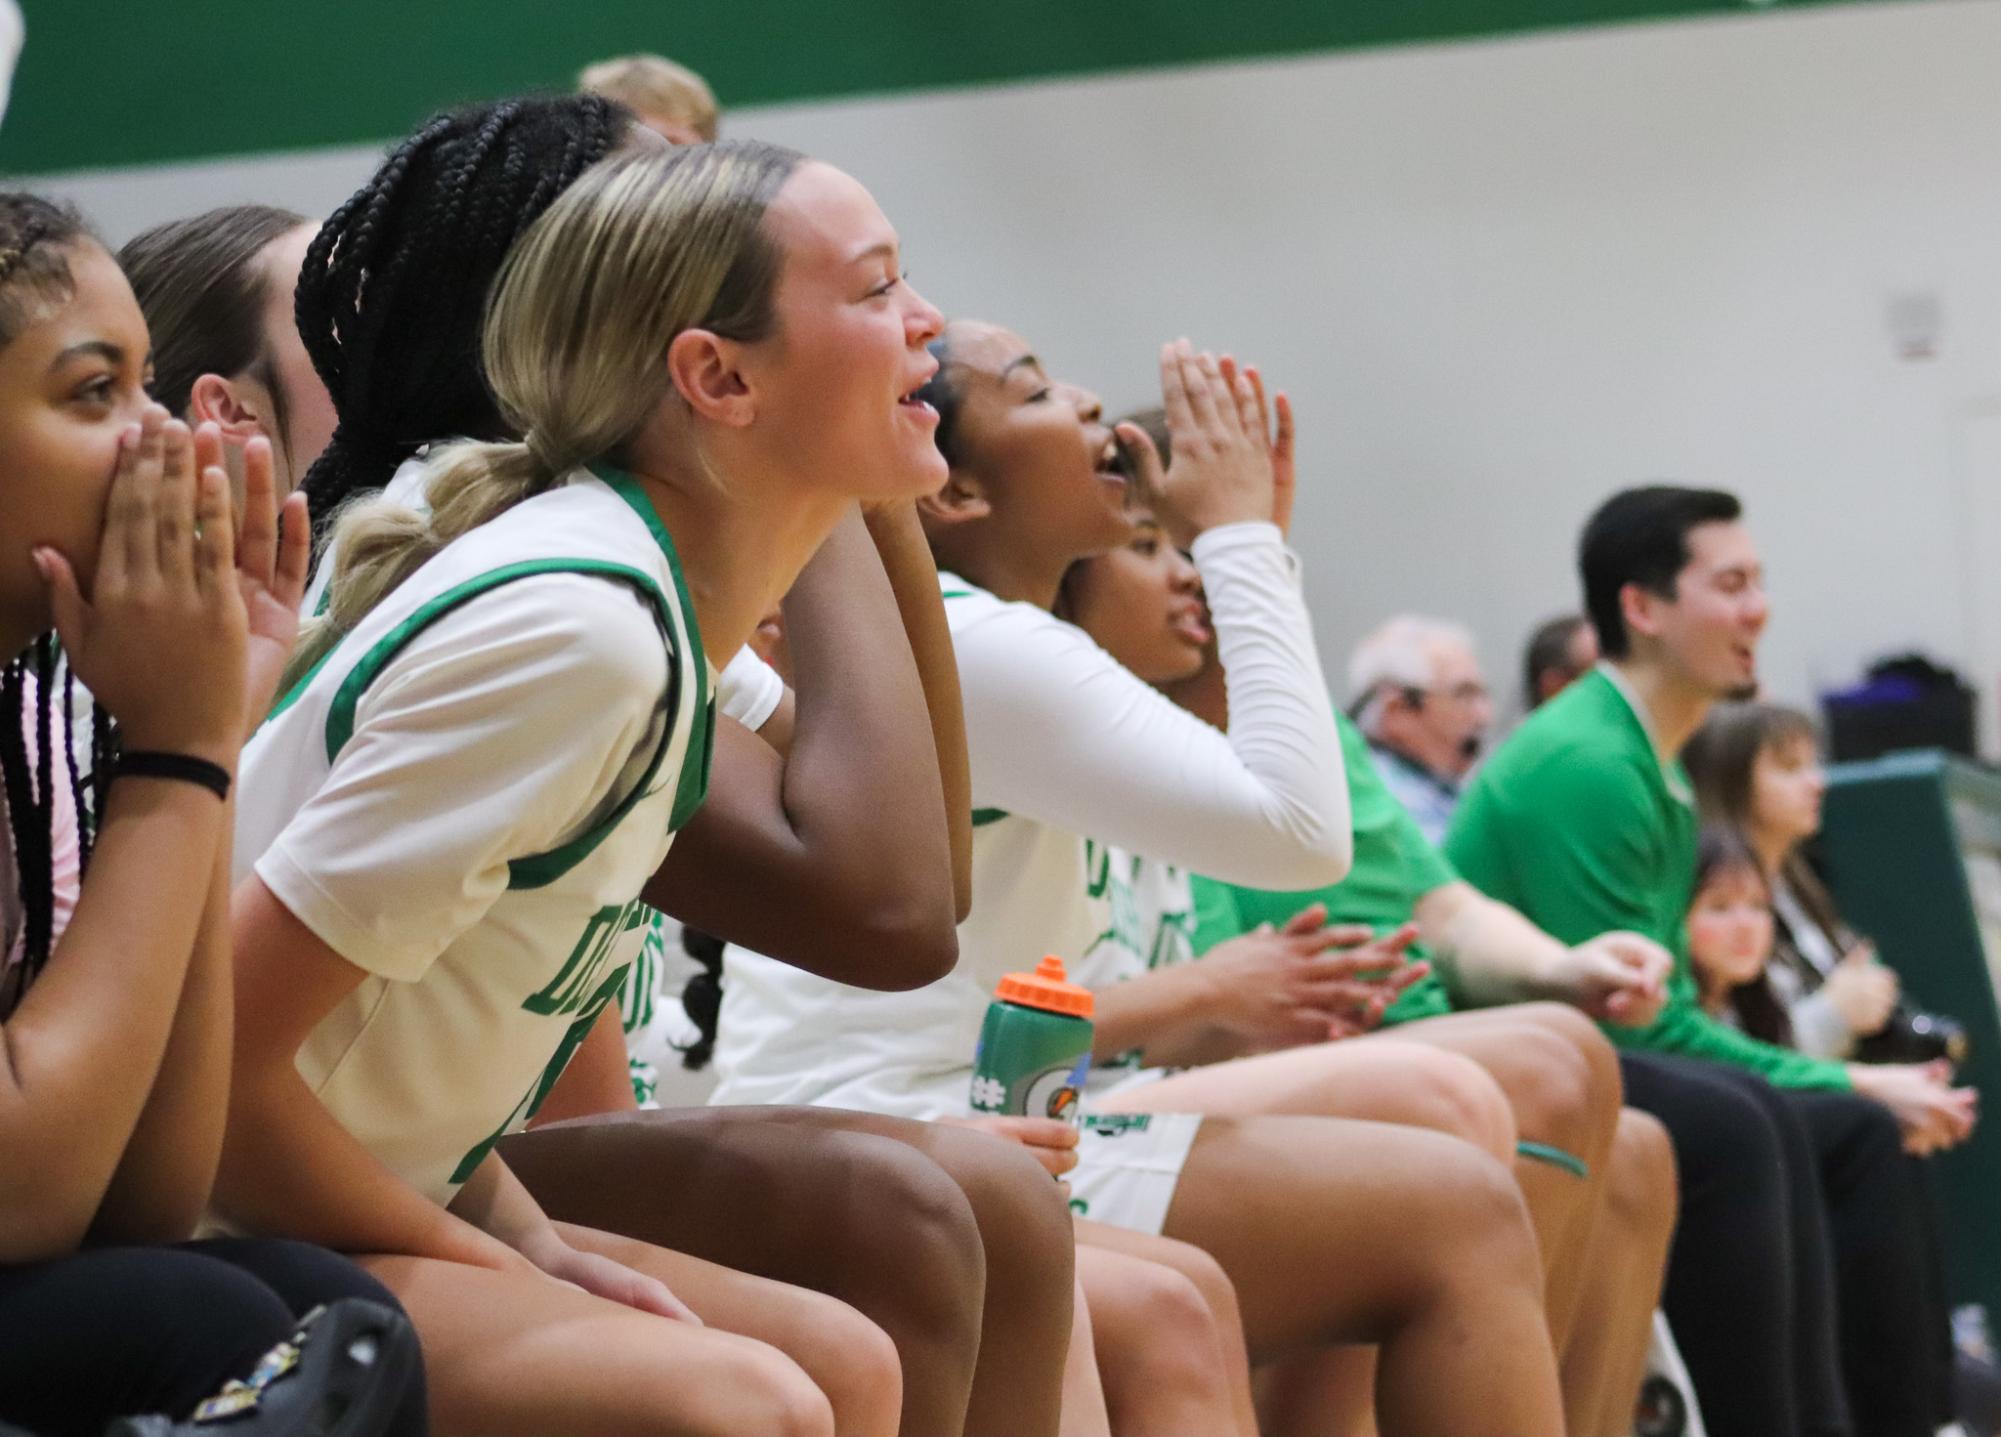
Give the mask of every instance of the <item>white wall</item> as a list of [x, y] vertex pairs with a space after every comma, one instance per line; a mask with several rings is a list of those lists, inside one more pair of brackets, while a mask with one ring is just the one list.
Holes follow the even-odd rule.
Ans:
[[[1297, 529], [1331, 673], [1363, 630], [1392, 609], [1419, 607], [1468, 619], [1504, 681], [1530, 623], [1574, 601], [1568, 551], [1581, 517], [1612, 487], [1655, 476], [1725, 483], [1744, 494], [1769, 561], [1777, 608], [1767, 647], [1770, 683], [1799, 699], [1888, 648], [1921, 645], [2001, 677], [2001, 614], [1975, 615], [1972, 550], [1955, 465], [1955, 419], [2001, 397], [2001, 0], [1907, 2], [740, 113], [731, 129], [797, 144], [862, 176], [902, 228], [915, 282], [950, 311], [1012, 323], [1061, 374], [1096, 384], [1116, 406], [1145, 399], [1154, 343], [1179, 332], [1257, 359], [1300, 401], [1304, 476]], [[365, 150], [129, 176], [99, 173], [64, 184], [114, 235], [209, 204], [256, 197], [324, 210], [368, 170]], [[1939, 358], [1897, 359], [1885, 321], [1892, 293], [1936, 293], [1944, 316]]]

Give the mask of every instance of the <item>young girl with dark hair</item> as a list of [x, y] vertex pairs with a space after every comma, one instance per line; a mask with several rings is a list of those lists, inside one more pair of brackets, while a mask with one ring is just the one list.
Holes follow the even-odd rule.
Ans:
[[[0, 883], [0, 1141], [0, 1328], [0, 1418], [48, 1437], [94, 1437], [117, 1417], [157, 1413], [179, 1421], [295, 1331], [308, 1308], [334, 1301], [347, 1316], [318, 1329], [376, 1336], [383, 1358], [372, 1373], [339, 1376], [356, 1418], [340, 1431], [421, 1433], [424, 1395], [412, 1348], [385, 1289], [334, 1255], [292, 1242], [187, 1241], [208, 1198], [222, 1140], [232, 1008], [226, 907], [234, 769], [249, 715], [266, 704], [290, 642], [305, 560], [303, 510], [288, 510], [290, 539], [280, 543], [268, 448], [251, 446], [241, 544], [214, 428], [191, 432], [145, 398], [149, 334], [123, 275], [74, 214], [23, 194], [0, 195], [0, 470], [9, 477], [0, 585], [0, 771], [6, 779], [5, 871]], [[77, 684], [94, 694], [90, 769], [83, 771], [69, 725]]]
[[1769, 882], [1753, 851], [1734, 827], [1711, 823], [1702, 830], [1699, 840], [1695, 887], [1688, 918], [1689, 952], [1701, 1002], [1712, 1015], [1764, 1041], [1792, 1047], [1792, 1028], [1786, 1010], [1771, 984], [1768, 968], [1772, 955], [1774, 923]]

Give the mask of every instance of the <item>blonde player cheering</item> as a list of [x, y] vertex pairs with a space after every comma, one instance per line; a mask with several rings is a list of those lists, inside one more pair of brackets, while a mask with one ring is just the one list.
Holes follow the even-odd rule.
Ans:
[[862, 188], [838, 172], [764, 145], [617, 156], [574, 184], [514, 247], [494, 294], [485, 343], [488, 376], [522, 442], [448, 448], [428, 482], [429, 513], [365, 506], [345, 519], [331, 618], [343, 634], [253, 744], [237, 913], [244, 1022], [220, 1206], [234, 1224], [308, 1234], [362, 1257], [406, 1299], [432, 1354], [438, 1423], [448, 1431], [889, 1433], [898, 1419], [896, 1358], [882, 1334], [839, 1303], [545, 1217], [490, 1148], [531, 1109], [543, 1076], [611, 999], [644, 929], [636, 897], [704, 793], [714, 670], [705, 655], [733, 653], [830, 534], [856, 524], [854, 500], [909, 498], [939, 484], [931, 409], [912, 397], [935, 366], [923, 351], [939, 319], [897, 276], [895, 236]]

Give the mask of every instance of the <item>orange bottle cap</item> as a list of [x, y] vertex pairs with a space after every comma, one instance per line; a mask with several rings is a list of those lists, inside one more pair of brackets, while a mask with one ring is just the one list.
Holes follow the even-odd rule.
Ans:
[[996, 996], [1001, 1000], [1046, 1011], [1087, 1018], [1092, 1016], [1095, 1004], [1094, 995], [1090, 990], [1068, 981], [1064, 965], [1059, 957], [1052, 955], [1043, 957], [1033, 973], [1018, 972], [1005, 975], [997, 985]]

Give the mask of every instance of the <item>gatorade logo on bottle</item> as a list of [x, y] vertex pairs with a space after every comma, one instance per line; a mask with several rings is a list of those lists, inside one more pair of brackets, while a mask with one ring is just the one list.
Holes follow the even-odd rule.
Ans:
[[982, 1026], [971, 1087], [971, 1105], [974, 1111], [1053, 1118], [1074, 1124], [1081, 1120], [1080, 1095], [1091, 1064], [1094, 1000], [1090, 991], [1068, 981], [1061, 959], [1045, 956], [1034, 973], [1011, 973], [1001, 979]]

